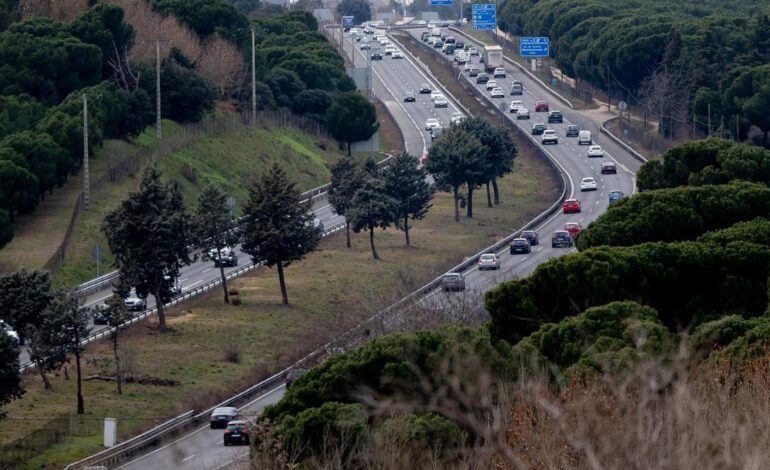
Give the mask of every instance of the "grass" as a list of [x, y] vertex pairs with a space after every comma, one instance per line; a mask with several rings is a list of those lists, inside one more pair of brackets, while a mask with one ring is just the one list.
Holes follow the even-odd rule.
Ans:
[[[134, 373], [178, 380], [177, 388], [127, 384], [122, 398], [116, 395], [114, 384], [95, 381], [84, 382], [87, 426], [76, 426], [79, 435], [66, 439], [27, 462], [25, 468], [61, 465], [100, 449], [102, 418], [117, 417], [120, 439], [147, 428], [168, 417], [194, 407], [202, 409], [267, 375], [270, 371], [324, 342], [337, 331], [362, 317], [378, 299], [388, 299], [405, 286], [413, 288], [459, 262], [462, 258], [503, 237], [549, 205], [556, 196], [556, 186], [549, 168], [540, 160], [525, 153], [519, 157], [514, 173], [501, 180], [501, 206], [487, 209], [482, 198], [477, 200], [475, 217], [454, 224], [451, 195], [437, 192], [432, 210], [424, 220], [415, 222], [411, 235], [414, 247], [403, 247], [403, 233], [395, 230], [376, 231], [376, 244], [382, 260], [372, 261], [366, 233], [353, 235], [353, 249], [345, 249], [343, 234], [324, 240], [319, 251], [288, 267], [286, 271], [290, 306], [281, 306], [277, 277], [274, 271], [259, 270], [233, 281], [230, 286], [239, 290], [242, 303], [237, 306], [224, 306], [221, 290], [216, 290], [169, 312], [169, 323], [174, 332], [162, 335], [157, 333], [153, 319], [133, 327], [121, 341], [122, 358]], [[45, 419], [73, 411], [75, 406], [74, 380], [66, 381], [62, 376], [52, 377], [54, 392], [43, 391], [38, 376], [30, 374], [23, 377], [27, 395], [5, 407], [11, 419], [0, 421], [0, 444], [35, 431]], [[84, 374], [111, 373], [110, 350], [107, 341], [87, 347]], [[225, 352], [233, 342], [241, 345], [239, 363], [225, 361]]]

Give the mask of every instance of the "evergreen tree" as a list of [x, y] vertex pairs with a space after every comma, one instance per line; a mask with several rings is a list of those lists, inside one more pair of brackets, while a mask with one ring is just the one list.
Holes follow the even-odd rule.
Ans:
[[[8, 334], [0, 334], [0, 406], [7, 404], [23, 395], [24, 391], [22, 387], [21, 382], [19, 359], [19, 348], [15, 341]], [[5, 416], [4, 412], [0, 409], [0, 420]]]
[[115, 361], [116, 373], [115, 379], [117, 384], [117, 393], [122, 395], [122, 374], [120, 357], [118, 351], [118, 340], [121, 325], [131, 319], [132, 313], [127, 309], [123, 300], [119, 295], [114, 295], [105, 302], [106, 310], [102, 313], [106, 316], [108, 325], [111, 329], [111, 338], [113, 349], [113, 353]]
[[405, 232], [405, 245], [410, 247], [409, 228], [409, 219], [418, 220], [424, 218], [430, 208], [434, 190], [433, 186], [427, 181], [427, 171], [424, 167], [420, 167], [417, 159], [405, 152], [394, 158], [383, 172], [383, 178], [385, 185], [385, 193], [397, 202], [397, 226]]
[[0, 275], [0, 318], [12, 326], [19, 336], [20, 342], [24, 343], [27, 331], [29, 327], [39, 323], [41, 313], [45, 310], [51, 299], [51, 281], [49, 273], [44, 271], [27, 271], [23, 269], [19, 271]]
[[271, 169], [255, 182], [249, 191], [249, 200], [245, 208], [242, 235], [242, 250], [251, 255], [253, 261], [269, 267], [277, 266], [283, 305], [288, 303], [288, 299], [283, 269], [316, 249], [321, 236], [321, 229], [314, 226], [310, 202], [300, 204], [300, 193], [293, 182], [289, 180], [287, 174], [278, 164], [274, 164]]
[[374, 229], [378, 227], [385, 229], [398, 218], [398, 201], [385, 193], [385, 182], [378, 178], [369, 178], [356, 193], [353, 198], [349, 215], [354, 232], [358, 233], [362, 230], [369, 230], [372, 254], [374, 259], [380, 259], [376, 250], [374, 239]]
[[76, 363], [77, 383], [77, 414], [84, 414], [84, 401], [82, 391], [82, 379], [81, 356], [85, 348], [81, 343], [88, 335], [90, 331], [89, 324], [89, 314], [86, 308], [81, 307], [81, 298], [72, 292], [56, 292], [49, 306], [47, 317], [59, 323], [59, 336], [64, 353], [74, 355]]
[[378, 125], [375, 107], [363, 96], [357, 92], [345, 92], [339, 94], [326, 112], [326, 121], [328, 129], [336, 139], [347, 143], [347, 154], [351, 156], [351, 146], [352, 142], [367, 140], [377, 131]]
[[349, 249], [351, 247], [350, 232], [350, 221], [346, 216], [351, 206], [352, 199], [356, 192], [361, 187], [362, 183], [357, 166], [351, 156], [345, 156], [329, 167], [332, 175], [328, 198], [329, 202], [332, 206], [337, 214], [346, 217], [346, 245]]
[[493, 126], [489, 121], [481, 118], [474, 117], [465, 120], [461, 123], [460, 127], [475, 136], [486, 148], [486, 154], [483, 158], [488, 207], [492, 207], [492, 199], [490, 193], [490, 182], [494, 191], [494, 205], [500, 205], [500, 195], [497, 180], [512, 172], [515, 158], [517, 154], [517, 148], [506, 128]]

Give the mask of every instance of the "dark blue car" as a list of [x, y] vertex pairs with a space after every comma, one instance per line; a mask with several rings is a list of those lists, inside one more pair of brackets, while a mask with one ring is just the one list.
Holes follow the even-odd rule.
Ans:
[[608, 196], [609, 200], [609, 204], [612, 204], [625, 197], [624, 193], [621, 191], [611, 191]]

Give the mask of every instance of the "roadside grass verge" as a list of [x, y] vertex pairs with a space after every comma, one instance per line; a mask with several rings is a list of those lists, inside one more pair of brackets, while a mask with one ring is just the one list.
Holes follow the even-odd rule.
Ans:
[[[477, 200], [474, 218], [454, 223], [452, 197], [447, 193], [437, 193], [432, 210], [424, 220], [415, 222], [410, 235], [415, 246], [406, 249], [402, 232], [392, 229], [376, 232], [377, 247], [383, 260], [372, 261], [366, 232], [353, 235], [353, 249], [346, 249], [342, 234], [323, 241], [319, 251], [286, 268], [290, 306], [281, 306], [276, 272], [264, 268], [230, 282], [230, 287], [239, 290], [240, 306], [224, 306], [220, 288], [169, 311], [170, 334], [158, 334], [154, 318], [130, 328], [119, 342], [124, 365], [130, 373], [177, 380], [180, 386], [170, 387], [127, 384], [121, 397], [116, 394], [114, 382], [84, 381], [85, 410], [84, 425], [75, 425], [76, 435], [42, 452], [22, 468], [60, 466], [101, 449], [103, 417], [117, 417], [120, 440], [189, 409], [203, 409], [285, 366], [404, 292], [417, 287], [491, 243], [505, 236], [551, 204], [557, 195], [557, 186], [549, 167], [530, 152], [521, 152], [513, 173], [500, 180], [502, 205], [487, 209], [483, 196]], [[45, 420], [75, 410], [75, 384], [71, 365], [69, 382], [60, 374], [52, 378], [53, 392], [44, 391], [36, 374], [25, 375], [26, 396], [6, 406], [9, 418], [0, 422], [0, 444], [34, 432]], [[88, 346], [84, 360], [84, 375], [112, 373], [110, 344], [106, 341]], [[240, 362], [226, 360], [235, 348]]]

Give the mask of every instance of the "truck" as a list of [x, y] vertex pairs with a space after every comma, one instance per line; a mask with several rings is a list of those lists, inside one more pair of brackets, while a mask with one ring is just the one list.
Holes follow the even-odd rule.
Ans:
[[494, 72], [494, 69], [503, 66], [503, 55], [502, 48], [498, 45], [485, 45], [483, 50], [483, 54], [482, 58], [487, 72]]

